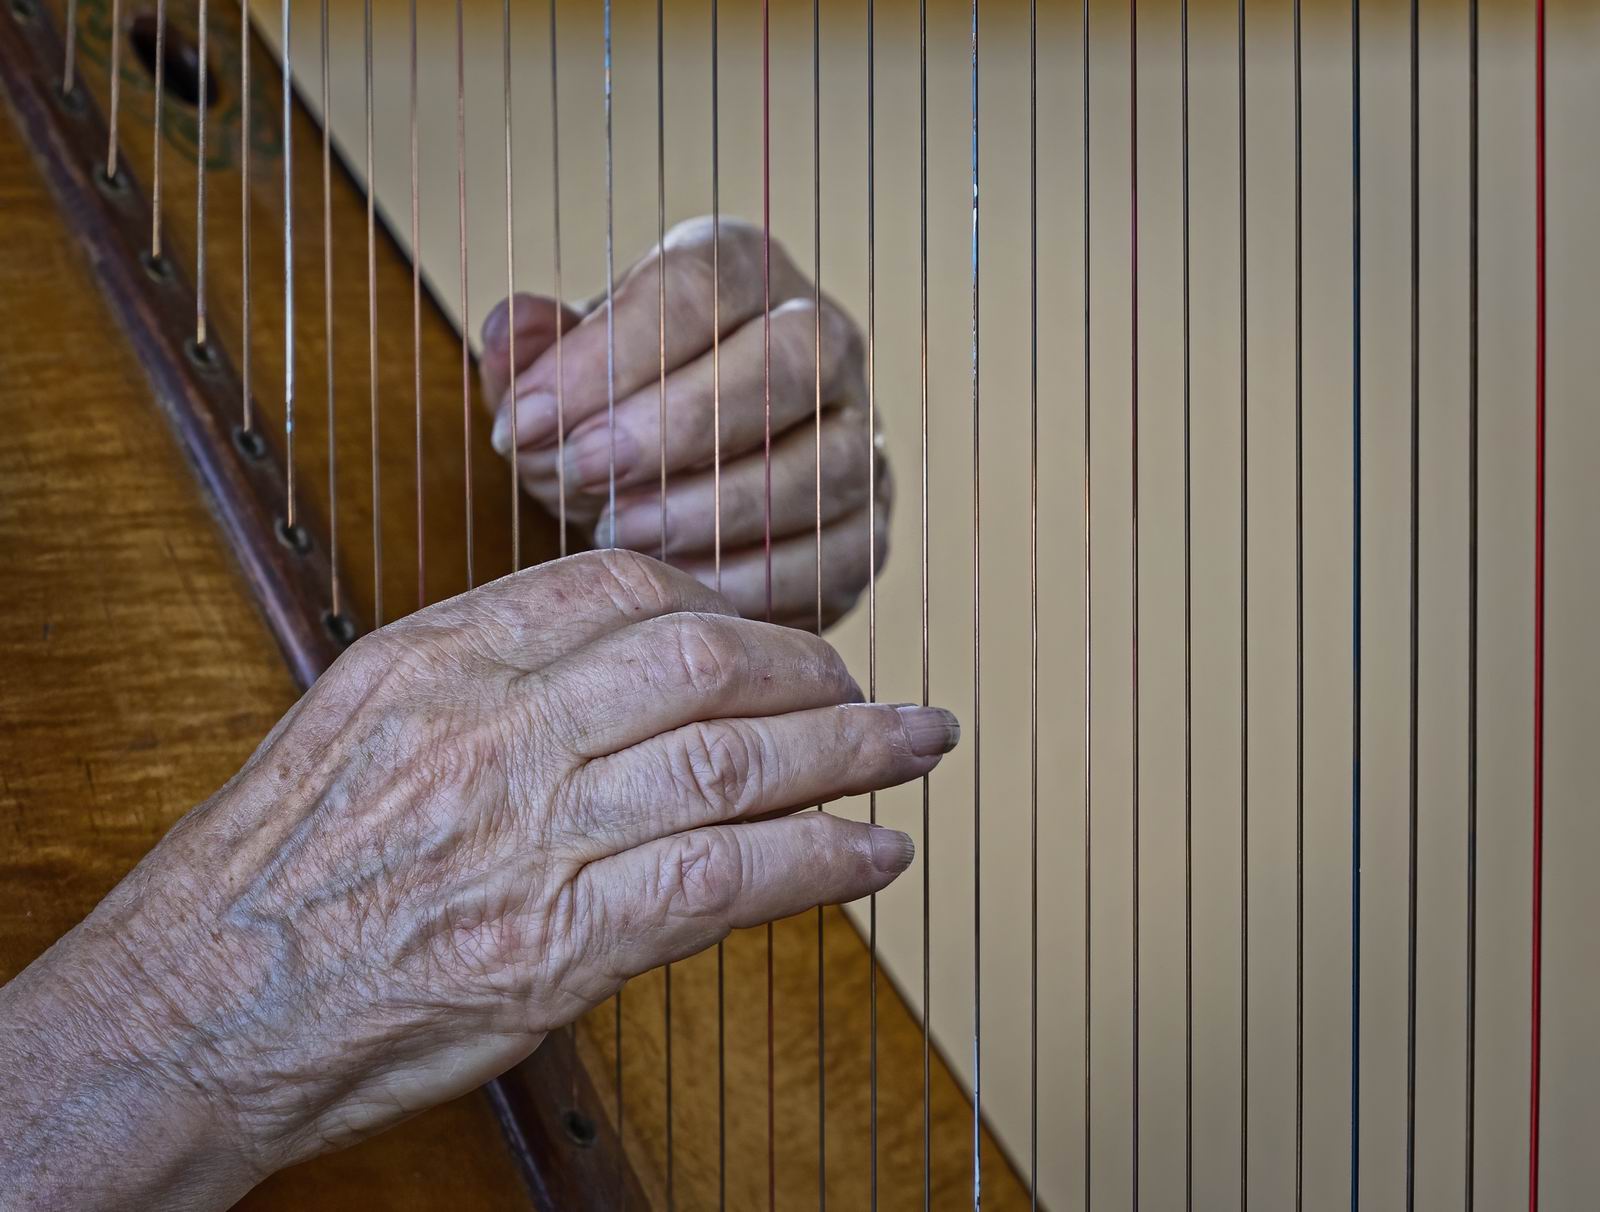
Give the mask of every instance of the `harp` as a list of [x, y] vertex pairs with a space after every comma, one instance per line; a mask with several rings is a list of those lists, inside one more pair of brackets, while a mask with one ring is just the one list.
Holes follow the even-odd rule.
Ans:
[[920, 865], [872, 904], [781, 923], [643, 979], [475, 1097], [265, 1183], [249, 1206], [543, 1207], [1292, 1206], [1582, 1206], [1593, 1184], [1596, 1099], [1592, 748], [1597, 693], [1594, 410], [1595, 245], [1582, 208], [1597, 193], [1586, 119], [1600, 111], [1600, 23], [1588, 5], [1500, 0], [924, 4], [500, 3], [239, 6], [229, 0], [10, 0], [0, 26], [5, 188], [4, 395], [4, 920], [0, 972], [9, 977], [81, 916], [178, 814], [224, 779], [301, 689], [362, 630], [578, 543], [519, 495], [473, 398], [474, 321], [511, 288], [590, 297], [676, 219], [715, 210], [760, 220], [861, 319], [900, 487], [894, 556], [836, 638], [881, 696], [963, 704], [969, 744], [927, 783], [849, 807], [911, 828]]

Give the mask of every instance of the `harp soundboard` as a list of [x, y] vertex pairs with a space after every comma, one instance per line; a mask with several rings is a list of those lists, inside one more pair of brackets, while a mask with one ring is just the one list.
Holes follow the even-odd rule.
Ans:
[[[603, 310], [632, 262], [698, 214], [755, 222], [863, 325], [870, 400], [897, 488], [887, 559], [854, 612], [831, 633], [873, 697], [958, 706], [966, 741], [928, 781], [830, 810], [882, 819], [917, 837], [918, 865], [873, 902], [778, 923], [642, 979], [406, 1145], [422, 1178], [394, 1206], [991, 1208], [1584, 1206], [1596, 1183], [1595, 916], [1592, 722], [1600, 718], [1599, 561], [1587, 524], [1600, 513], [1595, 287], [1600, 255], [1585, 209], [1600, 187], [1587, 121], [1600, 111], [1600, 18], [1568, 0], [1193, 0], [748, 1], [395, 0], [10, 0], [0, 28], [13, 196], [55, 206], [51, 236], [98, 285], [117, 351], [81, 373], [106, 398], [133, 373], [156, 408], [51, 428], [16, 411], [7, 477], [30, 505], [0, 516], [20, 594], [6, 626], [15, 793], [22, 912], [7, 918], [6, 977], [75, 920], [187, 803], [164, 804], [64, 884], [28, 874], [53, 845], [16, 703], [61, 703], [53, 757], [75, 768], [72, 695], [34, 642], [72, 532], [109, 518], [101, 575], [165, 601], [175, 575], [134, 555], [177, 540], [205, 625], [172, 635], [157, 607], [145, 632], [195, 671], [187, 717], [161, 718], [148, 747], [189, 746], [171, 776], [198, 799], [352, 640], [412, 610], [594, 541], [531, 503], [491, 444], [475, 381], [483, 316], [518, 290]], [[258, 1189], [253, 1206], [330, 1204], [405, 1163], [378, 1140]], [[7, 271], [48, 309], [47, 276], [15, 231]], [[260, 720], [206, 689], [223, 668], [245, 669]], [[46, 383], [13, 336], [11, 410]], [[660, 298], [662, 363], [675, 310], [719, 307], [717, 277], [705, 299]], [[163, 416], [188, 469], [146, 436]], [[108, 445], [133, 453], [133, 471], [97, 471]], [[101, 647], [102, 679], [145, 677]]]

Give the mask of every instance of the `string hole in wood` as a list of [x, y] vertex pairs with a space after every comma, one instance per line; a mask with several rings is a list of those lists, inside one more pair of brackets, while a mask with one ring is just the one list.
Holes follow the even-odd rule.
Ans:
[[321, 617], [325, 629], [330, 636], [341, 648], [348, 647], [358, 637], [355, 626], [348, 616], [325, 610]]
[[[173, 22], [168, 18], [163, 54], [164, 76], [163, 84], [167, 94], [192, 108], [198, 108], [200, 101], [200, 59], [198, 46], [188, 31]], [[129, 43], [135, 55], [153, 79], [156, 71], [159, 25], [156, 14], [147, 13], [135, 18], [129, 33]], [[207, 64], [205, 105], [209, 110], [218, 100], [217, 75]]]
[[598, 1134], [593, 1120], [577, 1109], [569, 1109], [562, 1114], [562, 1123], [569, 1139], [577, 1147], [586, 1149], [595, 1146]]
[[242, 455], [253, 461], [258, 461], [264, 458], [267, 452], [265, 441], [257, 431], [236, 427], [233, 433], [234, 443]]
[[184, 345], [185, 353], [192, 364], [204, 370], [214, 370], [217, 366], [217, 358], [209, 343], [201, 343], [192, 335], [185, 339]]
[[280, 518], [275, 528], [279, 541], [290, 550], [301, 555], [309, 553], [312, 547], [311, 535], [299, 523], [289, 524]]
[[37, 6], [34, 0], [10, 0], [10, 8], [14, 17], [18, 22], [25, 23], [31, 22], [37, 15]]
[[128, 193], [127, 178], [120, 166], [114, 175], [107, 172], [102, 161], [93, 168], [93, 177], [103, 193], [119, 202], [125, 199]]
[[173, 277], [171, 264], [166, 257], [152, 253], [149, 249], [143, 249], [139, 255], [140, 263], [147, 275], [152, 281], [162, 284], [169, 283]]
[[74, 83], [70, 89], [62, 89], [54, 90], [57, 100], [63, 110], [74, 115], [81, 115], [85, 108], [83, 92], [80, 84]]

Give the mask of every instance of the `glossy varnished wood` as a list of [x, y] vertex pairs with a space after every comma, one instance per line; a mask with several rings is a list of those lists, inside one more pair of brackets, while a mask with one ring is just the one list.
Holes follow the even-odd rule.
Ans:
[[[297, 692], [210, 518], [197, 484], [153, 405], [147, 380], [106, 306], [6, 112], [0, 114], [0, 428], [0, 586], [0, 919], [0, 982], [11, 977], [85, 914], [178, 816], [231, 775]], [[259, 1209], [511, 1207], [525, 1196], [485, 1100], [476, 1095], [427, 1113], [389, 1135], [273, 1177], [244, 1202]]]

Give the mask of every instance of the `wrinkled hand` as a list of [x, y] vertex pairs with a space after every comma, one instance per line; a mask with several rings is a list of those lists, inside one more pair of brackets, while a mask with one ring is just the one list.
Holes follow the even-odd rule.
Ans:
[[[617, 282], [610, 339], [614, 352], [616, 514], [608, 509], [614, 441], [608, 426], [607, 307], [603, 301], [583, 317], [545, 297], [516, 296], [514, 334], [508, 325], [512, 310], [504, 302], [484, 320], [481, 364], [484, 398], [495, 415], [493, 440], [504, 455], [514, 448], [525, 488], [554, 515], [564, 486], [569, 519], [591, 529], [597, 546], [617, 545], [658, 556], [662, 550], [659, 266], [665, 265], [666, 470], [667, 490], [666, 559], [710, 585], [715, 582], [717, 422], [720, 411], [722, 590], [745, 617], [766, 618], [766, 428], [767, 368], [762, 231], [747, 224], [723, 220], [717, 254], [720, 288], [713, 308], [713, 227], [708, 218], [683, 223]], [[810, 629], [817, 621], [818, 326], [820, 322], [822, 619], [829, 624], [850, 608], [868, 582], [870, 558], [885, 559], [892, 483], [869, 431], [862, 334], [852, 320], [825, 296], [818, 314], [812, 285], [777, 244], [771, 245], [771, 455], [772, 619]], [[873, 461], [877, 461], [876, 543], [870, 541], [868, 501]], [[509, 359], [514, 338], [517, 372], [514, 383]], [[558, 324], [564, 332], [558, 357], [555, 339]]]
[[699, 951], [739, 928], [883, 889], [913, 858], [907, 835], [798, 808], [920, 777], [958, 740], [955, 718], [940, 709], [866, 704], [833, 648], [803, 632], [736, 618], [726, 601], [684, 574], [629, 552], [582, 555], [507, 578], [414, 615], [356, 643], [286, 716], [229, 785], [184, 818], [92, 915], [0, 993], [0, 1076], [11, 1102], [0, 1110], [0, 1190], [41, 1192], [37, 1206], [102, 1207], [80, 1183], [116, 1174], [119, 1194], [159, 1192], [141, 1206], [218, 1206], [270, 1171], [368, 1135], [497, 1075], [637, 973]]

